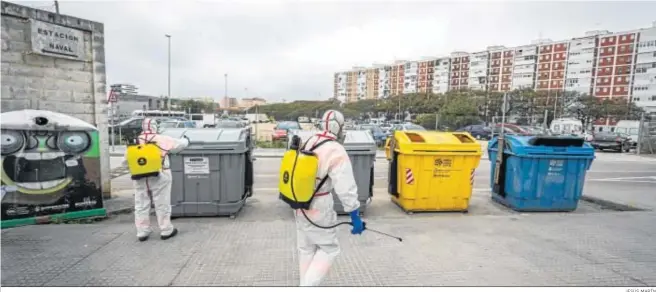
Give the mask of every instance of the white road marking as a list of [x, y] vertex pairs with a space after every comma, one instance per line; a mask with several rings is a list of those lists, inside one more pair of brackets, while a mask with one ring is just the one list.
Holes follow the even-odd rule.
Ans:
[[637, 182], [648, 183], [655, 183], [656, 185], [656, 176], [642, 176], [640, 177], [623, 177], [607, 178], [591, 179], [587, 179], [587, 181], [598, 181], [617, 182], [624, 182], [633, 183]]

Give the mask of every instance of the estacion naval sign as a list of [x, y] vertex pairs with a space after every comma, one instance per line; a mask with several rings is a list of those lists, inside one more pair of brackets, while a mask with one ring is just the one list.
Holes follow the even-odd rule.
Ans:
[[85, 61], [87, 60], [87, 54], [85, 48], [84, 35], [83, 31], [54, 24], [31, 19], [31, 46], [34, 53], [56, 57]]

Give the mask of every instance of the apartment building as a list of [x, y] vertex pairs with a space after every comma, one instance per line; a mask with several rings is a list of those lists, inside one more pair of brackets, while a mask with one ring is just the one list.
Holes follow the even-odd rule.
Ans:
[[428, 58], [424, 57], [422, 61], [419, 62], [419, 70], [418, 77], [417, 92], [421, 93], [425, 93], [432, 92], [432, 88], [433, 84], [432, 85], [434, 66], [434, 62], [435, 62], [434, 58]]
[[357, 85], [357, 77], [358, 71], [353, 70], [355, 71], [350, 71], [347, 73], [346, 88], [347, 93], [346, 95], [345, 102], [352, 102], [356, 101]]
[[378, 69], [378, 85], [377, 98], [381, 99], [386, 98], [390, 96], [391, 88], [391, 74], [392, 66], [384, 65], [380, 65]]
[[[548, 96], [556, 96], [563, 91], [573, 91], [613, 100], [632, 100], [650, 112], [656, 112], [656, 21], [652, 27], [630, 31], [612, 33], [606, 30], [588, 31], [582, 36], [563, 41], [537, 40], [528, 45], [509, 48], [502, 46], [490, 46], [485, 51], [473, 52], [453, 52], [448, 57], [424, 58], [418, 61], [399, 60], [389, 65], [377, 65], [374, 69], [355, 68], [350, 71], [335, 74], [334, 96], [350, 101], [367, 98], [384, 98], [395, 95], [423, 92], [444, 93], [450, 90], [473, 89], [494, 92], [504, 92], [517, 89], [528, 88], [548, 92]], [[599, 120], [601, 124], [612, 125], [614, 120]]]
[[417, 93], [418, 76], [419, 70], [418, 62], [407, 62], [404, 67], [404, 75], [403, 94]]
[[471, 54], [471, 58], [469, 66], [468, 79], [468, 88], [472, 90], [487, 90], [487, 84], [489, 64], [489, 51], [483, 51]]
[[630, 94], [631, 82], [634, 69], [635, 47], [637, 39], [637, 34], [632, 32], [627, 33], [598, 35], [598, 56], [596, 61], [595, 78], [593, 90], [593, 94], [599, 98], [616, 99], [623, 99], [627, 100]]
[[356, 101], [365, 99], [366, 97], [367, 85], [367, 72], [365, 68], [361, 67], [357, 68], [356, 89], [356, 94], [355, 99]]
[[404, 67], [405, 61], [400, 60], [395, 62], [392, 66], [391, 71], [391, 95], [398, 95], [403, 94], [404, 90], [404, 71], [405, 73]]
[[432, 85], [431, 90], [433, 94], [446, 93], [449, 89], [450, 77], [451, 59], [449, 58], [441, 58], [433, 61], [433, 70]]
[[569, 43], [565, 41], [561, 42], [554, 42], [550, 40], [540, 40], [537, 42], [538, 48], [538, 61], [535, 86], [535, 89], [539, 91], [556, 92], [562, 92], [564, 89], [567, 64], [568, 52]]
[[536, 69], [538, 55], [537, 46], [535, 45], [528, 45], [515, 48], [511, 79], [511, 90], [527, 88], [535, 89]]
[[346, 100], [347, 92], [347, 73], [341, 72], [334, 74], [334, 92], [333, 97], [336, 99], [344, 101]]
[[378, 96], [378, 89], [379, 75], [378, 68], [367, 68], [365, 74], [366, 74], [365, 95], [364, 99], [376, 99]]
[[465, 52], [453, 52], [451, 55], [451, 68], [450, 73], [451, 79], [450, 86], [449, 90], [459, 90], [468, 88], [469, 66], [470, 65], [469, 58], [469, 53]]
[[633, 100], [637, 106], [643, 107], [648, 112], [656, 112], [656, 20], [651, 28], [641, 30], [638, 35], [636, 50], [636, 57], [632, 93]]
[[512, 82], [512, 73], [514, 61], [514, 49], [510, 49], [503, 46], [492, 46], [487, 48], [490, 54], [489, 69], [489, 85], [488, 89], [492, 92], [505, 92], [510, 90]]
[[575, 91], [584, 94], [592, 94], [593, 84], [596, 69], [597, 43], [597, 35], [608, 33], [605, 31], [600, 32], [596, 31], [592, 32], [587, 32], [585, 37], [573, 39], [569, 41], [569, 47], [566, 62], [565, 85], [564, 90], [569, 91]]

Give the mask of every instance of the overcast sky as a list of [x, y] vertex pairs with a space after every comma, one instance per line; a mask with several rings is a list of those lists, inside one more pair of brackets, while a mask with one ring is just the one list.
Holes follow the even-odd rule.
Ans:
[[[333, 93], [333, 73], [359, 66], [391, 62], [395, 59], [417, 59], [423, 56], [443, 56], [455, 50], [480, 51], [491, 45], [514, 46], [528, 44], [539, 37], [559, 40], [583, 35], [584, 31], [600, 29], [618, 31], [649, 27], [656, 18], [656, 2], [495, 2], [393, 1], [281, 1], [276, 0], [201, 2], [179, 0], [170, 2], [74, 1], [60, 1], [61, 13], [104, 23], [108, 83], [130, 83], [136, 85], [142, 94], [165, 95], [167, 91], [167, 41], [164, 34], [172, 34], [172, 97], [210, 96], [217, 100], [224, 95], [224, 73], [228, 73], [228, 95], [238, 97], [261, 96], [270, 101], [329, 98]], [[53, 2], [16, 1], [21, 4], [54, 11]]]

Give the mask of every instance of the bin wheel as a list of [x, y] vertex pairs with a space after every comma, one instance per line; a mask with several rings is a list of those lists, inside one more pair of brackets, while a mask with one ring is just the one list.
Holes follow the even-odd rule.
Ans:
[[412, 215], [415, 214], [411, 211], [407, 211], [406, 214], [408, 215]]
[[228, 217], [230, 217], [230, 219], [235, 219], [236, 218], [236, 214], [232, 214]]
[[466, 210], [463, 210], [462, 213], [464, 214], [466, 214], [470, 211]]

